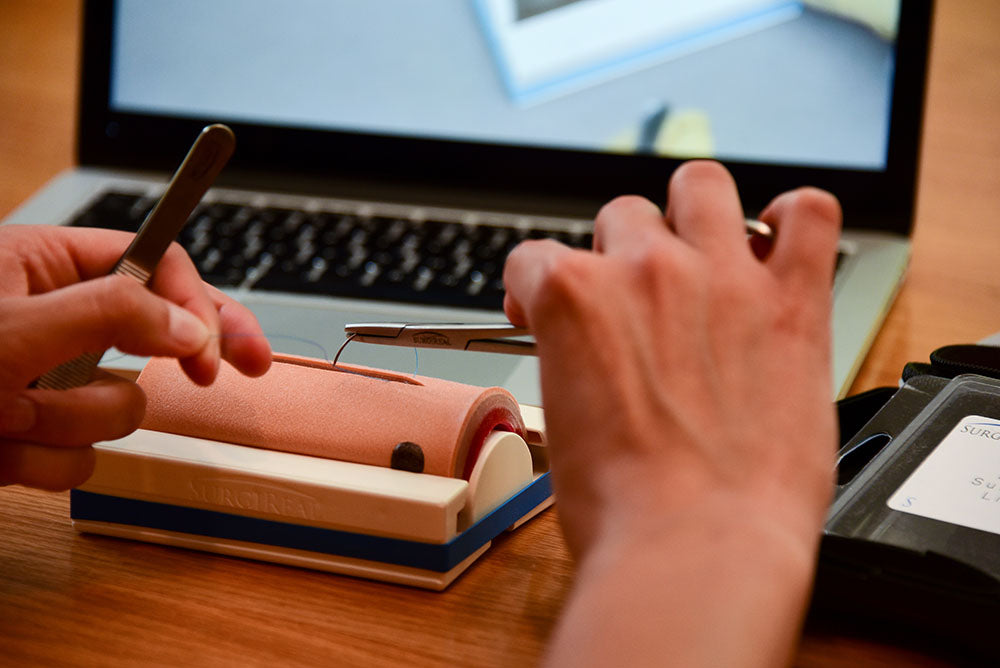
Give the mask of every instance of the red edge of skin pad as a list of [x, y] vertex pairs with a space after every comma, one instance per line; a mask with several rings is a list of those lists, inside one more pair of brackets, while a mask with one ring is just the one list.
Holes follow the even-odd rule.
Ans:
[[393, 448], [403, 440], [418, 444], [424, 453], [424, 474], [468, 478], [486, 438], [495, 430], [513, 431], [523, 437], [526, 431], [515, 398], [503, 388], [485, 388], [421, 376], [412, 376], [340, 363], [335, 370], [327, 361], [277, 354], [269, 371], [260, 378], [247, 378], [223, 363], [215, 382], [209, 388], [196, 385], [185, 376], [175, 360], [157, 357], [148, 362], [137, 381], [147, 395], [147, 412], [141, 428], [350, 462], [389, 467]]

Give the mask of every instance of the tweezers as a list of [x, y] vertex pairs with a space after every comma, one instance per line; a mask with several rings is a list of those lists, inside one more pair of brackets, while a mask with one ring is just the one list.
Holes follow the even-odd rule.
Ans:
[[535, 341], [517, 337], [530, 336], [530, 332], [525, 328], [505, 323], [486, 324], [463, 323], [414, 324], [408, 323], [356, 323], [344, 325], [348, 340], [375, 344], [423, 348], [433, 348], [524, 355], [537, 355]]

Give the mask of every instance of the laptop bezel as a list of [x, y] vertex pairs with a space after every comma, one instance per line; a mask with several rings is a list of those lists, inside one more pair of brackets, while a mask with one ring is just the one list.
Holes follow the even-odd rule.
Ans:
[[[669, 158], [412, 138], [249, 124], [222, 118], [183, 118], [119, 112], [110, 108], [114, 0], [86, 0], [84, 7], [77, 154], [80, 165], [145, 170], [168, 170], [177, 163], [190, 140], [206, 122], [228, 122], [238, 137], [238, 149], [220, 183], [233, 186], [265, 184], [280, 190], [302, 189], [337, 196], [375, 192], [388, 199], [404, 200], [415, 195], [443, 203], [465, 206], [478, 201], [486, 207], [549, 214], [590, 217], [602, 203], [621, 193], [637, 193], [662, 202], [666, 178], [681, 161]], [[748, 215], [756, 214], [776, 193], [807, 184], [836, 193], [844, 208], [846, 226], [909, 234], [914, 212], [933, 0], [901, 0], [886, 170], [882, 172], [725, 161], [737, 180]], [[273, 174], [282, 174], [287, 178], [275, 180]]]

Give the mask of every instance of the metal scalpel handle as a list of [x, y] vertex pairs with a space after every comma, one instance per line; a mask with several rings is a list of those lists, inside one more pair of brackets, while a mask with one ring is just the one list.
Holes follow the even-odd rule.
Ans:
[[[175, 239], [191, 214], [231, 156], [235, 148], [235, 138], [231, 130], [224, 125], [214, 124], [203, 129], [169, 183], [163, 195], [144, 221], [132, 242], [110, 273], [125, 275], [144, 285], [148, 283], [164, 253]], [[86, 353], [45, 373], [34, 382], [33, 387], [44, 389], [67, 389], [84, 385], [92, 380], [98, 363], [103, 355], [103, 351]]]

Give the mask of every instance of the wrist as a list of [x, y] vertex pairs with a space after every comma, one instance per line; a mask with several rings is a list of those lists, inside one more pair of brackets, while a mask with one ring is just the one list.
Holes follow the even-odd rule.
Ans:
[[619, 532], [605, 531], [580, 558], [576, 583], [563, 624], [557, 633], [553, 662], [599, 665], [615, 662], [625, 665], [662, 665], [668, 656], [674, 665], [787, 665], [798, 638], [811, 587], [819, 530], [806, 539], [768, 521], [744, 517], [710, 504], [706, 507], [662, 516], [658, 522], [637, 522]]
[[[796, 507], [743, 494], [718, 492], [701, 495], [686, 504], [676, 504], [670, 508], [632, 505], [630, 514], [620, 512], [605, 519], [580, 559], [580, 569], [611, 567], [626, 554], [647, 551], [656, 551], [674, 556], [680, 551], [689, 554], [697, 554], [716, 569], [738, 561], [742, 569], [754, 564], [767, 571], [770, 564], [777, 564], [790, 575], [794, 572], [811, 578], [822, 528], [823, 512], [811, 507]], [[634, 510], [642, 507], [655, 509], [642, 512]]]

